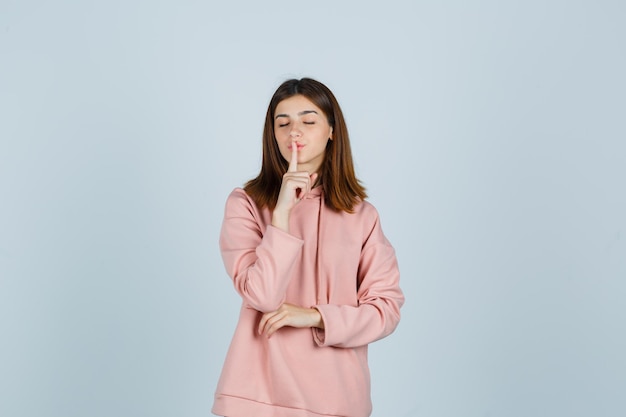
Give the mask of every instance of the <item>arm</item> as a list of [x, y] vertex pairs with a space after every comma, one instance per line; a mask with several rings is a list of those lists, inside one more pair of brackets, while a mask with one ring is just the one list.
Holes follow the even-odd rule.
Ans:
[[354, 347], [365, 345], [388, 335], [394, 331], [400, 319], [400, 309], [404, 302], [404, 297], [399, 285], [399, 271], [395, 251], [383, 234], [377, 215], [371, 232], [365, 243], [361, 252], [357, 281], [358, 285], [357, 294], [358, 306], [326, 304], [314, 306], [321, 314], [325, 329], [313, 328], [313, 334], [315, 341], [319, 346]]
[[258, 327], [258, 333], [269, 338], [277, 331], [283, 327], [287, 326], [299, 328], [305, 328], [310, 327], [324, 329], [324, 324], [320, 312], [314, 308], [306, 308], [297, 306], [292, 304], [284, 303], [275, 311], [265, 313], [260, 320]]
[[228, 197], [219, 242], [222, 256], [226, 270], [233, 281], [236, 290], [251, 307], [262, 312], [275, 311], [284, 302], [286, 290], [291, 277], [294, 264], [301, 251], [303, 241], [269, 224], [264, 233], [259, 222], [255, 207], [243, 190], [236, 190]]
[[289, 234], [289, 221], [291, 210], [300, 200], [300, 196], [308, 193], [318, 174], [298, 171], [298, 155], [296, 143], [292, 141], [292, 154], [288, 169], [283, 178], [277, 204], [273, 211], [271, 224], [262, 232], [259, 222], [260, 215], [243, 190], [234, 191], [228, 198], [220, 238], [220, 247], [226, 270], [233, 280], [236, 289], [245, 301], [256, 310], [266, 313], [276, 311], [284, 302], [286, 290], [291, 277], [294, 263], [301, 251], [303, 241]]
[[309, 192], [318, 175], [317, 173], [309, 174], [308, 172], [298, 171], [298, 149], [295, 141], [292, 137], [291, 150], [291, 157], [287, 172], [284, 174], [279, 195], [278, 200], [272, 214], [272, 225], [286, 232], [289, 232], [289, 221], [290, 213], [293, 208], [300, 200], [303, 195]]

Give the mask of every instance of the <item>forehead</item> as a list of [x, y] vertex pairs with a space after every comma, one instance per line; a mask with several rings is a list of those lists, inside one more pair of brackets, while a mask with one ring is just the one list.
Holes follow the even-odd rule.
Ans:
[[306, 111], [312, 110], [316, 111], [320, 115], [324, 115], [324, 112], [318, 107], [310, 100], [306, 97], [302, 95], [295, 95], [279, 102], [276, 108], [275, 113], [276, 115], [281, 114], [286, 114], [290, 116], [295, 116], [299, 113]]

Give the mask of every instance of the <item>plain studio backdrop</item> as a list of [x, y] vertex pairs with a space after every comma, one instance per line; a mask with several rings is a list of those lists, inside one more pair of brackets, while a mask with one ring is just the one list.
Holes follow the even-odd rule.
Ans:
[[380, 213], [384, 231], [397, 250], [407, 302], [396, 333], [370, 346], [374, 417], [493, 417], [622, 416], [626, 415], [626, 4], [622, 1], [243, 1], [0, 1], [0, 415], [9, 417], [208, 416], [223, 360], [235, 326], [240, 302], [220, 260], [218, 237], [226, 196], [260, 170], [262, 120], [272, 93], [285, 78], [309, 76], [326, 83], [338, 97], [349, 126], [357, 172]]

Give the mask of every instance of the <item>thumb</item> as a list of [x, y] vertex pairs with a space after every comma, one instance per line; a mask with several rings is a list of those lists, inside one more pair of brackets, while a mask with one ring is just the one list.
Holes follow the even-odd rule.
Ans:
[[318, 173], [314, 173], [310, 175], [311, 187], [313, 187], [318, 177]]

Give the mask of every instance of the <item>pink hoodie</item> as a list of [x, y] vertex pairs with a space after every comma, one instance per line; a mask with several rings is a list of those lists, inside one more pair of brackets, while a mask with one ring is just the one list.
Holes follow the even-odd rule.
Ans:
[[[315, 187], [290, 213], [290, 234], [272, 226], [270, 210], [260, 210], [241, 188], [234, 190], [227, 200], [220, 240], [221, 250], [226, 269], [243, 300], [239, 321], [228, 352], [216, 392], [213, 413], [229, 417], [365, 417], [371, 414], [370, 379], [367, 358], [367, 344], [391, 334], [398, 324], [404, 298], [399, 286], [399, 272], [394, 250], [382, 232], [377, 211], [369, 202], [359, 203], [352, 214], [333, 211], [324, 204], [321, 187]], [[284, 327], [269, 338], [257, 334], [257, 326], [263, 313], [276, 310], [284, 302], [319, 309], [325, 325], [325, 330]]]

